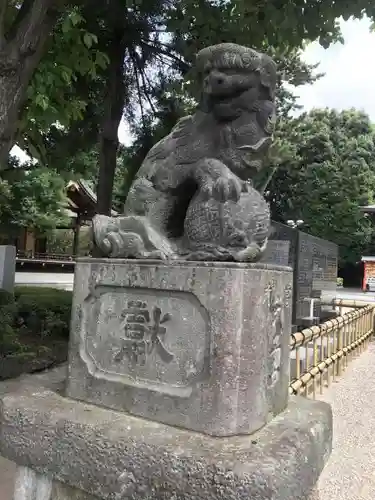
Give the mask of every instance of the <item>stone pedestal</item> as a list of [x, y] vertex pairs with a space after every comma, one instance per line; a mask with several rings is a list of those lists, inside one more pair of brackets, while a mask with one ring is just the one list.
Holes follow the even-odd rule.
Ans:
[[165, 264], [146, 261], [80, 259], [76, 268], [67, 393], [69, 397], [104, 406], [168, 424], [217, 436], [252, 433], [262, 427], [274, 416], [284, 410], [287, 404], [289, 380], [289, 342], [291, 327], [292, 271], [288, 268], [269, 265], [190, 263]]
[[19, 464], [18, 490], [27, 492], [14, 500], [91, 500], [98, 499], [169, 500], [248, 500], [309, 500], [331, 448], [332, 416], [328, 405], [299, 398], [288, 400], [289, 378], [289, 347], [291, 324], [292, 273], [290, 268], [264, 264], [170, 263], [132, 260], [80, 259], [76, 267], [68, 378], [64, 395], [27, 388], [16, 394], [3, 397], [0, 403], [0, 454]]
[[16, 264], [16, 249], [14, 246], [6, 245], [0, 245], [0, 289], [8, 292], [13, 293], [14, 289], [15, 280]]

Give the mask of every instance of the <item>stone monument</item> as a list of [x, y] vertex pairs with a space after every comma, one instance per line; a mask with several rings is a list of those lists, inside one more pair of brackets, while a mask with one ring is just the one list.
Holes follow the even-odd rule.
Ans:
[[197, 58], [197, 70], [203, 93], [196, 113], [180, 121], [171, 133], [150, 150], [132, 186], [122, 217], [97, 216], [93, 222], [94, 238], [104, 257], [80, 259], [76, 264], [68, 377], [64, 395], [28, 389], [2, 398], [0, 421], [0, 453], [21, 465], [16, 485], [24, 500], [111, 499], [233, 499], [306, 500], [312, 497], [315, 484], [331, 449], [331, 415], [329, 405], [300, 398], [289, 398], [289, 344], [291, 329], [292, 270], [285, 266], [260, 262], [265, 254], [270, 227], [269, 205], [251, 185], [252, 174], [260, 169], [272, 139], [275, 117], [276, 66], [268, 56], [234, 44], [222, 44], [201, 50]]
[[197, 57], [197, 70], [202, 86], [202, 97], [197, 112], [180, 120], [171, 133], [152, 148], [140, 168], [127, 198], [124, 216], [114, 218], [98, 216], [93, 221], [96, 243], [106, 257], [174, 259], [200, 261], [253, 261], [259, 258], [266, 247], [270, 225], [269, 208], [264, 199], [251, 185], [251, 178], [262, 166], [264, 157], [272, 141], [272, 135], [276, 118], [274, 100], [276, 81], [276, 68], [272, 58], [235, 44], [221, 44], [202, 50]]
[[12, 293], [14, 292], [15, 277], [16, 267], [16, 247], [9, 245], [0, 245], [0, 289]]

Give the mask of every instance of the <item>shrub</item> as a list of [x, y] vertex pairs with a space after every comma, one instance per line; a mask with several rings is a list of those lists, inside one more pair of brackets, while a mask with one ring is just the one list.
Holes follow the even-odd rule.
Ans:
[[343, 287], [344, 282], [343, 278], [338, 277], [337, 280], [337, 286], [339, 287]]
[[15, 299], [13, 294], [5, 290], [1, 289], [0, 290], [0, 307], [9, 305], [10, 304], [14, 304]]
[[14, 327], [13, 329], [15, 314], [15, 302], [13, 294], [10, 293], [4, 290], [0, 289], [0, 357], [6, 355], [15, 349], [17, 342]]
[[41, 287], [16, 287], [15, 291], [16, 319], [18, 326], [30, 333], [39, 334], [43, 336], [49, 335], [69, 338], [69, 333], [72, 297], [72, 292], [53, 288]]

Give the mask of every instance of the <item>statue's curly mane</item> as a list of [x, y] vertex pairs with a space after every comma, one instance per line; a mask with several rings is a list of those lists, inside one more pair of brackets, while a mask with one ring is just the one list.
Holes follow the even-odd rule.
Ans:
[[155, 145], [150, 151], [146, 157], [145, 161], [163, 161], [169, 156], [173, 156], [175, 164], [181, 164], [194, 163], [207, 156], [207, 148], [211, 146], [213, 134], [214, 135], [212, 127], [218, 128], [217, 123], [212, 123], [210, 129], [204, 125], [203, 121], [211, 121], [207, 115], [198, 111], [192, 115], [182, 118], [175, 126], [170, 133]]

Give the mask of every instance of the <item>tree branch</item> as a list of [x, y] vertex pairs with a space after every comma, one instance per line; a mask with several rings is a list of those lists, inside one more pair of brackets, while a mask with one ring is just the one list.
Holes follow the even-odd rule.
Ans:
[[139, 83], [138, 76], [138, 71], [139, 71], [137, 63], [135, 59], [134, 55], [130, 56], [132, 57], [133, 64], [135, 76], [135, 81], [138, 95], [140, 108], [141, 114], [141, 119], [144, 130], [145, 128], [145, 115], [143, 107], [142, 98], [142, 94]]
[[[134, 63], [137, 68], [141, 78], [144, 90], [144, 95], [146, 98], [150, 106], [153, 113], [156, 114], [156, 110], [149, 95], [148, 96], [147, 87], [146, 76], [144, 70], [140, 64], [138, 54], [134, 51], [133, 57]], [[149, 86], [151, 86], [149, 79], [148, 82]], [[138, 85], [138, 89], [140, 93], [140, 91], [139, 84]], [[141, 101], [141, 97], [140, 95], [140, 99]]]
[[0, 70], [4, 73], [11, 71], [17, 76], [18, 86], [14, 87], [11, 79], [3, 78], [2, 85], [8, 84], [8, 98], [3, 105], [1, 120], [0, 151], [0, 168], [6, 164], [7, 156], [14, 142], [17, 126], [17, 117], [25, 97], [25, 90], [42, 55], [47, 40], [50, 35], [53, 26], [58, 16], [58, 11], [53, 8], [56, 0], [34, 0], [30, 9], [21, 22], [13, 39], [8, 40], [2, 52], [2, 58], [3, 66]]
[[173, 63], [164, 59], [163, 59], [162, 55], [158, 54], [155, 54], [155, 59], [161, 63], [162, 67], [165, 67], [166, 64], [170, 70], [171, 69], [173, 68]]
[[100, 137], [99, 160], [99, 169], [97, 193], [97, 213], [107, 215], [111, 215], [113, 183], [116, 168], [117, 150], [119, 145], [118, 136], [118, 129], [123, 113], [125, 101], [124, 74], [124, 62], [126, 51], [126, 39], [124, 35], [124, 28], [120, 26], [116, 26], [107, 52], [110, 62], [106, 70], [106, 77], [107, 93], [104, 103], [104, 113]]
[[29, 12], [32, 6], [33, 0], [23, 0], [21, 7], [19, 8], [16, 16], [9, 30], [7, 35], [10, 40], [14, 38], [21, 23]]
[[11, 36], [8, 37], [9, 44], [13, 45], [13, 49], [19, 51], [23, 56], [35, 52], [38, 42], [40, 31], [44, 29], [44, 25], [48, 24], [48, 32], [51, 25], [51, 28], [58, 16], [58, 10], [54, 8], [56, 0], [24, 0], [19, 13], [11, 30]]
[[140, 69], [140, 73], [143, 85], [143, 86], [145, 89], [145, 96], [149, 104], [154, 115], [156, 114], [156, 109], [149, 95], [148, 94], [146, 89], [147, 85], [146, 78], [148, 81], [149, 86], [151, 86], [151, 84], [146, 75], [144, 71], [145, 70]]
[[173, 55], [172, 53], [165, 50], [159, 46], [160, 47], [151, 45], [146, 42], [156, 43], [150, 40], [146, 40], [141, 42], [142, 44], [146, 46], [157, 54], [161, 54], [173, 60], [183, 67], [184, 69], [188, 70], [191, 68], [190, 64], [185, 61], [177, 56]]

